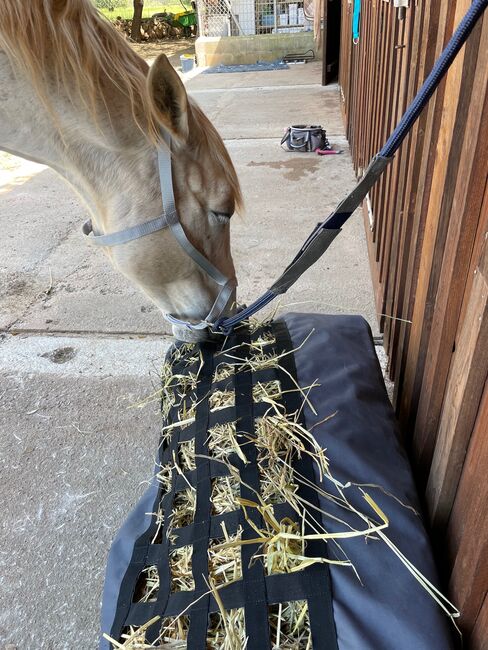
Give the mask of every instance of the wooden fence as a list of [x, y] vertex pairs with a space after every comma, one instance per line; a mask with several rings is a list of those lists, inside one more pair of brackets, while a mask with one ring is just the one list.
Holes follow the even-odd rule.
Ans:
[[[487, 161], [488, 157], [488, 14], [470, 37], [448, 75], [380, 182], [371, 192], [363, 208], [378, 313], [390, 362], [389, 372], [395, 383], [395, 407], [414, 464], [419, 490], [424, 497], [442, 572], [456, 605], [462, 610], [461, 626], [472, 648], [488, 648], [488, 211]], [[411, 0], [403, 15], [386, 0], [363, 0], [359, 44], [351, 43], [352, 0], [342, 0], [340, 71], [339, 82], [348, 137], [358, 177], [393, 128], [468, 7], [471, 0]]]

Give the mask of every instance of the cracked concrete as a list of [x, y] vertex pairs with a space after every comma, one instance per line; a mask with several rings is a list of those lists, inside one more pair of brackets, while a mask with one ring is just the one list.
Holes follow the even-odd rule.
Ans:
[[[2, 477], [0, 539], [0, 646], [28, 650], [96, 650], [99, 608], [107, 550], [118, 528], [142, 492], [152, 468], [160, 424], [157, 400], [158, 369], [169, 343], [168, 328], [156, 309], [112, 269], [101, 251], [86, 246], [79, 232], [86, 212], [65, 184], [51, 170], [3, 156], [0, 165], [0, 224], [4, 244], [0, 266], [0, 464]], [[232, 237], [242, 301], [249, 301], [269, 286], [318, 220], [322, 220], [355, 184], [343, 128], [337, 87], [320, 87], [320, 64], [310, 64], [283, 71], [237, 74], [195, 75], [187, 86], [223, 134], [240, 176], [247, 207], [245, 216], [233, 218]], [[351, 312], [364, 314], [376, 331], [376, 320], [362, 220], [357, 213], [325, 256], [285, 297], [284, 308], [305, 311]], [[335, 147], [347, 149], [342, 156], [319, 158], [313, 154], [293, 155], [278, 146], [284, 126], [303, 122], [324, 124]]]

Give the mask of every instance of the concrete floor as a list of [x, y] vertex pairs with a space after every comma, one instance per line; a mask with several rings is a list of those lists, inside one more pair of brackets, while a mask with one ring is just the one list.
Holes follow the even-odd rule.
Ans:
[[[0, 161], [0, 224], [4, 245], [0, 268], [0, 455], [2, 481], [0, 539], [0, 648], [27, 650], [95, 650], [97, 643], [99, 607], [106, 556], [112, 537], [143, 490], [151, 471], [160, 424], [155, 401], [140, 409], [136, 405], [155, 390], [159, 365], [170, 340], [162, 316], [109, 267], [102, 253], [84, 245], [79, 230], [86, 213], [66, 186], [50, 170], [3, 155]], [[341, 120], [337, 87], [321, 88], [319, 64], [310, 64], [283, 71], [189, 76], [188, 88], [222, 132], [241, 178], [247, 209], [245, 217], [233, 219], [233, 246], [243, 302], [256, 297], [276, 277], [317, 221], [322, 220], [355, 184]], [[283, 310], [362, 313], [377, 330], [362, 220], [357, 213], [323, 259], [283, 299]], [[288, 154], [278, 146], [284, 126], [296, 122], [322, 123], [334, 145], [347, 150], [341, 156], [321, 158], [312, 154]]]

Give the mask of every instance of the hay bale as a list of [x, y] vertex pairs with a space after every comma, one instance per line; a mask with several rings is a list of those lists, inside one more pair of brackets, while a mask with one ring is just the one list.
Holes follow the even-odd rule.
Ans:
[[[157, 480], [160, 485], [159, 506], [154, 514], [153, 540], [167, 547], [171, 581], [168, 603], [175, 594], [187, 593], [186, 605], [175, 617], [150, 619], [144, 626], [131, 626], [112, 642], [114, 648], [186, 648], [189, 626], [203, 598], [210, 615], [202, 623], [208, 649], [235, 650], [247, 648], [247, 602], [226, 606], [227, 590], [244, 585], [252, 574], [252, 584], [276, 584], [292, 585], [295, 577], [305, 576], [302, 586], [307, 597], [291, 597], [284, 588], [277, 602], [269, 603], [265, 612], [271, 649], [312, 650], [312, 631], [317, 624], [317, 608], [310, 610], [311, 599], [321, 598], [318, 577], [327, 575], [327, 563], [353, 568], [340, 543], [347, 538], [377, 539], [394, 552], [424, 589], [449, 612], [447, 602], [384, 535], [390, 520], [364, 486], [344, 485], [334, 478], [326, 453], [303, 423], [302, 411], [317, 385], [300, 386], [285, 361], [292, 351], [283, 348], [273, 324], [249, 325], [237, 346], [230, 340], [209, 359], [209, 351], [187, 343], [174, 349], [163, 368], [162, 411], [165, 418]], [[138, 603], [154, 603], [160, 589], [158, 568], [153, 564], [142, 571]], [[353, 515], [357, 525], [333, 517], [340, 529], [332, 533], [323, 524], [329, 515], [321, 505], [317, 495]], [[365, 507], [359, 511], [348, 498], [352, 490], [360, 494]], [[330, 556], [325, 544], [333, 544], [337, 554]], [[335, 417], [335, 413], [322, 414], [322, 423]], [[312, 575], [316, 581], [313, 591], [307, 592]], [[317, 484], [311, 466], [322, 481]], [[202, 551], [205, 555], [202, 584]]]

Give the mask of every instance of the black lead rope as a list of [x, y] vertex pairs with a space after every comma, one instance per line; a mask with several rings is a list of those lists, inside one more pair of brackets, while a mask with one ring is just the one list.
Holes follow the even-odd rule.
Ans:
[[316, 226], [294, 259], [277, 281], [259, 298], [246, 308], [234, 316], [218, 319], [213, 328], [215, 332], [229, 334], [237, 324], [247, 319], [272, 301], [279, 295], [285, 293], [298, 279], [309, 268], [324, 254], [343, 226], [363, 200], [384, 171], [440, 83], [488, 5], [488, 0], [475, 0], [472, 4], [431, 71], [421, 88], [381, 150], [372, 160], [358, 185], [341, 203], [332, 214]]

